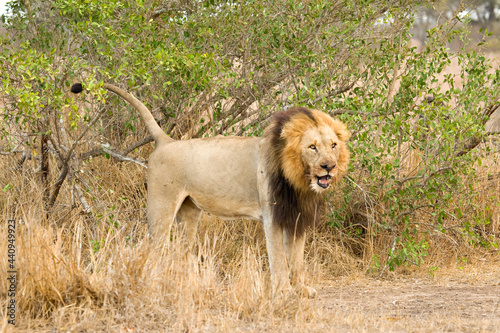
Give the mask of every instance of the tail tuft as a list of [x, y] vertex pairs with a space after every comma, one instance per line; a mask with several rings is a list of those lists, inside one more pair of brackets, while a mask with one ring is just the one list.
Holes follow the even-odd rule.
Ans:
[[83, 87], [81, 83], [76, 83], [71, 86], [71, 92], [77, 94], [82, 92], [83, 91]]

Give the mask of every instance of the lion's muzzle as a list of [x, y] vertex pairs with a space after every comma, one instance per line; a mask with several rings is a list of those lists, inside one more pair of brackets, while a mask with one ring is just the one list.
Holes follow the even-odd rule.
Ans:
[[319, 166], [321, 167], [321, 168], [327, 171], [327, 173], [328, 173], [335, 168], [336, 165], [332, 163], [332, 164], [325, 163]]
[[332, 177], [330, 177], [332, 176], [328, 174], [324, 176], [316, 176], [317, 180], [317, 185], [321, 187], [322, 188], [326, 189], [330, 186]]

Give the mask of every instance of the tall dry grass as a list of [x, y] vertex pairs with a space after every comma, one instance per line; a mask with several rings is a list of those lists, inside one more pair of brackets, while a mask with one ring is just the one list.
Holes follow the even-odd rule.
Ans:
[[[314, 314], [308, 300], [294, 294], [276, 298], [270, 298], [267, 255], [262, 227], [255, 221], [223, 222], [212, 216], [204, 215], [194, 253], [186, 253], [182, 225], [174, 227], [171, 242], [162, 248], [152, 248], [147, 238], [144, 207], [145, 203], [142, 170], [130, 165], [120, 165], [103, 159], [95, 162], [93, 175], [99, 175], [98, 183], [106, 185], [101, 189], [93, 187], [100, 197], [92, 201], [92, 193], [85, 194], [88, 202], [94, 207], [94, 217], [89, 217], [78, 204], [71, 209], [75, 194], [66, 188], [48, 219], [43, 209], [41, 190], [36, 173], [29, 171], [33, 165], [24, 166], [26, 171], [13, 170], [17, 159], [1, 159], [4, 172], [1, 183], [14, 185], [1, 198], [2, 221], [0, 229], [0, 272], [8, 271], [7, 250], [7, 220], [16, 219], [16, 257], [15, 264], [18, 274], [16, 293], [16, 328], [45, 330], [54, 327], [66, 330], [111, 330], [132, 329], [143, 331], [164, 329], [181, 330], [230, 330], [237, 326], [270, 325], [274, 322], [291, 322], [295, 326], [304, 325]], [[342, 248], [327, 235], [318, 233], [307, 253], [310, 283], [315, 284], [334, 271], [351, 270], [352, 258], [342, 254]], [[4, 319], [3, 328], [14, 329], [7, 324], [6, 311], [8, 282], [3, 275], [0, 281], [0, 317]], [[323, 269], [328, 261], [329, 270]]]
[[[260, 223], [253, 221], [224, 222], [210, 215], [203, 215], [195, 250], [191, 254], [185, 251], [182, 225], [174, 227], [171, 241], [162, 248], [152, 248], [146, 236], [144, 170], [138, 166], [99, 159], [85, 165], [81, 177], [92, 190], [83, 194], [93, 210], [92, 216], [85, 212], [69, 186], [64, 189], [54, 210], [47, 216], [43, 209], [41, 190], [35, 161], [28, 161], [22, 170], [15, 170], [17, 159], [11, 156], [0, 159], [2, 171], [1, 183], [14, 186], [1, 195], [0, 254], [0, 317], [2, 330], [45, 330], [138, 332], [145, 331], [245, 331], [266, 330], [281, 331], [319, 329], [329, 323], [359, 320], [359, 314], [348, 316], [340, 312], [327, 320], [311, 301], [295, 294], [271, 298], [269, 287], [269, 271], [263, 231]], [[305, 255], [308, 283], [319, 288], [340, 277], [355, 279], [366, 274], [375, 254], [382, 256], [387, 250], [389, 238], [383, 235], [375, 236], [368, 231], [361, 236], [350, 236], [342, 230], [325, 226], [310, 233]], [[10, 218], [17, 220], [15, 265], [18, 272], [16, 291], [16, 326], [8, 325], [6, 314], [8, 283], [3, 272], [8, 271], [7, 250], [7, 222]], [[473, 256], [478, 250], [454, 239], [435, 238], [431, 240], [427, 266], [456, 264], [457, 257]], [[476, 185], [486, 203], [493, 196], [500, 197], [500, 183], [498, 166], [492, 159]], [[489, 213], [494, 227], [483, 232], [498, 233], [499, 207]], [[395, 274], [410, 274], [423, 268], [405, 267]]]

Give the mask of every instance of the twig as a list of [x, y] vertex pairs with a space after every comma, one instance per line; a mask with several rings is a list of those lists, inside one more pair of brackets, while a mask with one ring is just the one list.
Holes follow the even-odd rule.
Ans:
[[[393, 241], [391, 247], [391, 253], [393, 253], [395, 249], [396, 243], [396, 239], [397, 239], [393, 233]], [[385, 271], [387, 267], [387, 262], [386, 262], [383, 268], [378, 276], [376, 276], [376, 279], [380, 278], [382, 276]]]
[[116, 159], [120, 161], [127, 161], [135, 163], [145, 168], [148, 168], [144, 163], [138, 160], [128, 157], [122, 155], [109, 149], [109, 145], [103, 144], [101, 144], [102, 150], [110, 155]]
[[153, 142], [154, 140], [152, 136], [151, 135], [139, 141], [138, 141], [124, 149], [121, 153], [121, 154], [125, 156], [137, 148], [138, 148], [150, 142]]
[[353, 82], [345, 86], [341, 87], [337, 89], [332, 90], [326, 94], [327, 95], [317, 97], [316, 99], [312, 101], [312, 103], [313, 105], [319, 102], [324, 98], [328, 98], [333, 97], [348, 91], [353, 88], [354, 84], [355, 86], [356, 81], [353, 81]]
[[402, 218], [405, 216], [413, 214], [416, 210], [426, 207], [434, 207], [433, 205], [429, 204], [423, 204], [425, 205], [420, 205], [413, 208], [407, 211], [401, 213], [397, 215], [394, 221], [395, 221], [395, 225], [397, 225], [401, 219]]
[[104, 109], [101, 109], [96, 116], [84, 130], [80, 134], [68, 150], [64, 157], [63, 154], [55, 143], [51, 137], [52, 146], [56, 151], [62, 165], [61, 172], [55, 184], [52, 192], [48, 200], [47, 207], [51, 207], [53, 206], [58, 195], [61, 187], [65, 180], [68, 174], [70, 168], [69, 165], [69, 161], [73, 154], [73, 150], [79, 143], [79, 142], [96, 121], [99, 119], [102, 114]]
[[89, 205], [88, 204], [82, 192], [82, 191], [77, 183], [75, 183], [74, 186], [76, 192], [79, 200], [82, 206], [84, 212], [88, 214], [92, 213], [92, 207]]
[[[123, 156], [127, 155], [134, 150], [146, 144], [154, 141], [153, 136], [149, 136], [136, 142], [132, 144], [126, 148], [122, 151], [117, 154], [119, 154]], [[103, 148], [95, 148], [90, 151], [80, 154], [79, 157], [80, 159], [85, 160], [94, 157], [102, 155], [104, 152]]]
[[467, 144], [465, 144], [464, 148], [454, 156], [458, 157], [463, 156], [476, 147], [486, 139], [486, 137], [500, 134], [500, 131], [492, 131], [485, 133], [483, 136], [479, 137], [475, 137], [471, 138]]

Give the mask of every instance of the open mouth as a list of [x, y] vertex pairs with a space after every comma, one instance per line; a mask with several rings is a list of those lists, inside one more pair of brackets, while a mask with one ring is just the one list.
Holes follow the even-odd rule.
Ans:
[[325, 189], [329, 187], [331, 183], [331, 178], [333, 178], [329, 175], [324, 175], [326, 176], [316, 176], [317, 180], [317, 184], [321, 187]]

